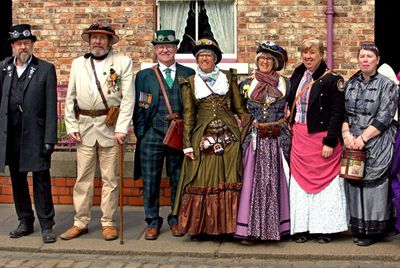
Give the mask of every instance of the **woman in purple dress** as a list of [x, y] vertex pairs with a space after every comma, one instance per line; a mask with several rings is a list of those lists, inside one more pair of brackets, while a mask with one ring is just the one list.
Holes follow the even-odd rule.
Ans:
[[238, 222], [235, 237], [242, 239], [242, 243], [251, 243], [257, 240], [280, 240], [282, 235], [288, 233], [290, 229], [289, 214], [288, 188], [287, 183], [288, 174], [284, 172], [284, 167], [288, 167], [290, 142], [290, 134], [284, 122], [284, 113], [289, 87], [289, 80], [278, 73], [284, 66], [287, 61], [287, 52], [278, 45], [268, 42], [264, 42], [257, 48], [256, 63], [257, 68], [254, 76], [242, 82], [240, 87], [247, 101], [247, 108], [254, 118], [253, 124], [249, 130], [243, 144], [244, 156], [243, 163], [244, 169], [243, 182], [239, 206]]

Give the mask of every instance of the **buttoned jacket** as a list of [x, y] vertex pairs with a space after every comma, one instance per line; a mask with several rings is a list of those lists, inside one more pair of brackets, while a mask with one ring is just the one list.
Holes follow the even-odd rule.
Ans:
[[[331, 147], [335, 147], [338, 143], [341, 132], [341, 127], [344, 120], [344, 115], [345, 111], [344, 104], [344, 95], [343, 78], [338, 74], [331, 72], [325, 75], [323, 74], [327, 71], [327, 66], [323, 60], [318, 68], [314, 72], [312, 76], [314, 81], [310, 91], [307, 110], [307, 123], [308, 133], [315, 133], [325, 131], [327, 131], [327, 135], [323, 139], [322, 143]], [[303, 63], [295, 69], [290, 79], [291, 83], [291, 88], [288, 100], [289, 106], [291, 108], [297, 93], [297, 90], [306, 69], [305, 65]], [[294, 108], [293, 120], [294, 120], [296, 112]]]
[[[79, 108], [86, 110], [104, 110], [105, 106], [96, 86], [93, 82], [94, 73], [91, 65], [90, 58], [83, 56], [76, 59], [72, 62], [65, 107], [65, 122], [67, 133], [80, 132], [82, 143], [87, 146], [94, 146], [97, 142], [102, 146], [107, 147], [115, 145], [114, 136], [115, 132], [127, 133], [132, 117], [135, 99], [134, 91], [132, 62], [129, 57], [114, 53], [111, 50], [108, 55], [104, 60], [103, 70], [97, 74], [101, 87], [103, 93], [106, 99], [108, 106], [120, 106], [119, 113], [115, 126], [108, 126], [104, 123], [106, 115], [94, 117], [81, 115], [76, 120], [74, 110], [74, 99], [76, 98]], [[117, 75], [117, 80], [113, 82], [111, 75], [111, 69], [113, 69]]]
[[[50, 168], [50, 157], [43, 155], [44, 143], [53, 144], [57, 144], [57, 91], [56, 87], [57, 83], [56, 74], [54, 65], [48, 62], [41, 60], [33, 55], [31, 61], [26, 70], [26, 78], [23, 87], [23, 99], [21, 107], [22, 111], [22, 121], [19, 168], [21, 172], [34, 171], [42, 171]], [[0, 92], [0, 172], [4, 171], [6, 163], [6, 153], [8, 129], [8, 110], [10, 92], [15, 70], [14, 63], [14, 58], [9, 58], [0, 63], [1, 71]]]

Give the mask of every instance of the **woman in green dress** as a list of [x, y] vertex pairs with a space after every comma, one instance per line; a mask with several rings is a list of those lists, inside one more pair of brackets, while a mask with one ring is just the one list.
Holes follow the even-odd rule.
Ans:
[[197, 63], [196, 74], [191, 76], [187, 79], [180, 79], [184, 110], [184, 134], [183, 140], [185, 157], [181, 172], [173, 214], [178, 215], [178, 226], [180, 232], [190, 234], [193, 238], [199, 235], [211, 235], [232, 234], [236, 231], [237, 214], [241, 184], [241, 159], [240, 130], [234, 114], [238, 114], [242, 122], [248, 122], [249, 118], [237, 84], [236, 70], [222, 71], [216, 66], [222, 58], [222, 53], [216, 41], [207, 38], [198, 40], [192, 51]]

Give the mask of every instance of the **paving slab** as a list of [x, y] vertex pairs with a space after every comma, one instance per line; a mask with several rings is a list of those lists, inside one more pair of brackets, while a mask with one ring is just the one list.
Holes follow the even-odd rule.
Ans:
[[[8, 233], [16, 227], [18, 223], [13, 205], [0, 204], [0, 251], [65, 254], [87, 254], [103, 256], [140, 256], [144, 257], [148, 256], [174, 258], [206, 258], [210, 260], [223, 259], [229, 260], [254, 259], [254, 267], [263, 262], [270, 263], [278, 263], [283, 267], [296, 267], [290, 265], [300, 260], [305, 268], [308, 263], [312, 267], [326, 267], [322, 262], [342, 262], [343, 266], [336, 267], [360, 267], [357, 263], [363, 262], [363, 265], [375, 265], [380, 262], [386, 263], [380, 268], [395, 267], [400, 259], [400, 235], [390, 237], [381, 242], [368, 247], [358, 247], [353, 243], [350, 232], [346, 232], [329, 244], [318, 244], [314, 239], [302, 244], [295, 243], [287, 239], [279, 242], [261, 242], [250, 246], [242, 245], [239, 241], [232, 239], [216, 239], [209, 241], [196, 242], [191, 240], [189, 236], [177, 237], [172, 236], [165, 221], [159, 237], [156, 241], [149, 241], [144, 239], [144, 233], [146, 229], [143, 207], [125, 206], [124, 211], [124, 239], [122, 245], [120, 239], [112, 241], [106, 241], [102, 238], [100, 221], [101, 213], [99, 206], [92, 207], [92, 219], [89, 225], [89, 233], [72, 240], [66, 241], [59, 239], [56, 243], [48, 244], [43, 243], [39, 225], [36, 219], [34, 233], [28, 236], [17, 239], [9, 238]], [[72, 225], [74, 213], [73, 205], [55, 205], [56, 213], [54, 231], [59, 235]], [[165, 220], [170, 211], [170, 207], [161, 207], [160, 214]], [[118, 211], [116, 216], [117, 222], [119, 218]]]

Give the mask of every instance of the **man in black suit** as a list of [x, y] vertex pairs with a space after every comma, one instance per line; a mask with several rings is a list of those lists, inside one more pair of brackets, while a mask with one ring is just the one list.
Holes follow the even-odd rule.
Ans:
[[50, 175], [49, 171], [51, 157], [57, 138], [57, 106], [56, 75], [54, 65], [37, 58], [32, 54], [34, 43], [37, 39], [31, 32], [31, 26], [27, 24], [19, 24], [11, 27], [8, 41], [12, 46], [13, 56], [0, 62], [1, 73], [0, 84], [0, 172], [4, 172], [5, 165], [9, 166], [13, 190], [13, 194], [16, 212], [20, 223], [16, 229], [10, 232], [10, 238], [18, 238], [33, 233], [34, 214], [33, 213], [27, 180], [27, 172], [33, 172], [33, 190], [35, 210], [42, 230], [42, 238], [45, 243], [51, 243], [56, 241], [56, 236], [52, 229], [54, 222], [54, 208], [52, 199]]

